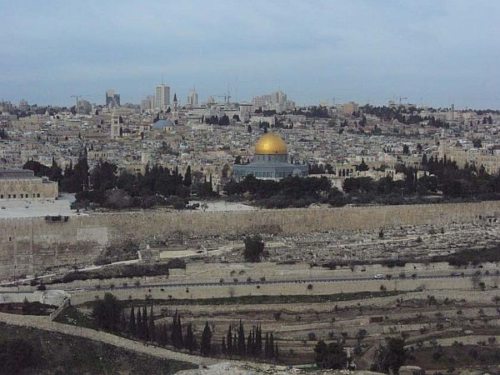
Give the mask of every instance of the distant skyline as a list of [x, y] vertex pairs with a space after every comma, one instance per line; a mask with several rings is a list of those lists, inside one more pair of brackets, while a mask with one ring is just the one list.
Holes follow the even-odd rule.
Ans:
[[146, 95], [153, 95], [155, 86], [164, 81], [184, 104], [190, 88], [196, 87], [202, 103], [210, 95], [224, 95], [229, 87], [233, 99], [245, 100], [280, 89], [299, 104], [314, 104], [325, 101], [383, 104], [406, 96], [411, 103], [447, 107], [454, 103], [456, 108], [500, 108], [500, 2], [491, 0], [439, 0], [399, 1], [395, 0], [297, 1], [136, 1], [15, 1], [0, 0], [0, 99], [18, 103], [21, 98], [37, 104], [70, 105], [75, 102], [71, 95], [80, 95], [91, 102], [104, 103], [106, 89], [115, 89], [121, 96], [121, 102], [139, 103]]

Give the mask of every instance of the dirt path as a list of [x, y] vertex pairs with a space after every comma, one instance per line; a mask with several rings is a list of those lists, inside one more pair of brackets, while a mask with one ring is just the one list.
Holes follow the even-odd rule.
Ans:
[[220, 362], [218, 359], [209, 358], [181, 353], [158, 347], [131, 340], [101, 331], [54, 322], [47, 317], [43, 316], [28, 316], [0, 313], [0, 322], [16, 326], [29, 327], [57, 333], [85, 338], [111, 345], [135, 352], [141, 354], [150, 355], [161, 359], [181, 361], [198, 365], [208, 365]]

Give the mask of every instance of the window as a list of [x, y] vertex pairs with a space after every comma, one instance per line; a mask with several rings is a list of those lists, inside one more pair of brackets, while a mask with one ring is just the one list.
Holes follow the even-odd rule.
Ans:
[[37, 198], [40, 198], [40, 193], [37, 193]]

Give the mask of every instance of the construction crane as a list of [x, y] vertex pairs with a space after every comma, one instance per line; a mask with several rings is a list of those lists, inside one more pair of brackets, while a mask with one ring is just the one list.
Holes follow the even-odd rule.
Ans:
[[92, 94], [88, 95], [90, 94], [80, 94], [78, 95], [71, 95], [71, 98], [75, 98], [76, 100], [76, 107], [78, 107], [79, 101], [85, 97], [89, 97], [90, 96], [91, 98]]
[[230, 99], [231, 97], [229, 89], [228, 92], [226, 94], [222, 95], [214, 95], [214, 97], [220, 98], [224, 98], [224, 103], [226, 104], [230, 104]]

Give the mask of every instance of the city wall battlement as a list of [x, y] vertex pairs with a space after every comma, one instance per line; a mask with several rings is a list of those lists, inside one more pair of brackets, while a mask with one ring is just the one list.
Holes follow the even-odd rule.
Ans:
[[99, 213], [69, 217], [67, 221], [51, 222], [41, 218], [0, 219], [0, 278], [33, 273], [52, 266], [69, 265], [91, 262], [107, 245], [119, 244], [129, 239], [138, 241], [155, 236], [164, 237], [177, 232], [199, 236], [222, 235], [242, 235], [248, 233], [280, 232], [286, 234], [295, 234], [336, 230], [374, 230], [403, 225], [426, 225], [445, 226], [450, 223], [472, 222], [482, 217], [493, 216], [500, 217], [500, 201], [489, 202], [386, 206], [269, 210], [215, 212], [150, 210], [129, 212]]

